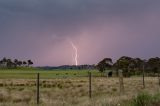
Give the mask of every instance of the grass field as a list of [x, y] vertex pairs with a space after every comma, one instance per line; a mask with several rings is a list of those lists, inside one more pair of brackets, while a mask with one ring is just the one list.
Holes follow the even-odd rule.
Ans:
[[[136, 77], [124, 78], [124, 86], [125, 90], [123, 94], [120, 94], [119, 87], [119, 79], [115, 77], [111, 78], [104, 77], [92, 77], [92, 98], [90, 99], [89, 100], [88, 93], [89, 86], [88, 81], [89, 83], [88, 79], [89, 78], [84, 76], [89, 74], [87, 70], [72, 70], [62, 71], [58, 70], [50, 71], [39, 70], [31, 68], [32, 69], [27, 69], [21, 70], [23, 69], [11, 70], [1, 70], [0, 73], [0, 106], [36, 106], [36, 73], [39, 72], [42, 77], [42, 79], [40, 79], [40, 106], [139, 106], [137, 105], [130, 105], [131, 102], [136, 96], [137, 95], [142, 92], [147, 92], [151, 94], [156, 94], [160, 91], [160, 87], [158, 84], [158, 79], [155, 77], [146, 77], [145, 79], [146, 87], [147, 88], [143, 89], [142, 82], [142, 78], [140, 77]], [[93, 70], [93, 74], [97, 75], [98, 74], [100, 76], [100, 73], [95, 70]], [[61, 76], [69, 76], [67, 77], [57, 77], [56, 73], [60, 75], [57, 76], [63, 75]], [[79, 76], [83, 76], [84, 77], [79, 77]], [[68, 73], [67, 75], [65, 74]], [[154, 105], [157, 106], [159, 105]]]
[[[15, 79], [19, 78], [34, 79], [36, 78], [37, 73], [40, 73], [40, 77], [43, 78], [48, 78], [46, 79], [52, 78], [56, 78], [71, 77], [87, 77], [88, 75], [88, 71], [90, 70], [46, 70], [34, 68], [19, 68], [17, 69], [0, 69], [0, 79], [17, 78]], [[92, 75], [95, 76], [100, 76], [101, 74], [96, 70], [92, 70]]]

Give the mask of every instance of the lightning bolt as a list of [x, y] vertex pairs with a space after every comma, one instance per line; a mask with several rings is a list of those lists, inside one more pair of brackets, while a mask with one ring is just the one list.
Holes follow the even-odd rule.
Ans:
[[74, 48], [75, 54], [74, 59], [76, 67], [78, 64], [78, 50], [74, 43], [71, 41], [70, 40], [70, 45], [71, 43], [73, 50]]

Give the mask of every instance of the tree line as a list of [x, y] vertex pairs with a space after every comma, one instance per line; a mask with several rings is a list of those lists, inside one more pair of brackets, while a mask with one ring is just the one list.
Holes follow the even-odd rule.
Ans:
[[14, 59], [14, 60], [7, 58], [4, 57], [4, 58], [0, 60], [0, 67], [3, 68], [15, 68], [23, 66], [28, 67], [32, 65], [33, 65], [33, 64], [32, 60], [22, 61], [23, 60]]
[[119, 69], [123, 70], [123, 74], [125, 77], [129, 77], [129, 76], [137, 74], [141, 74], [141, 73], [144, 69], [146, 73], [150, 73], [154, 75], [158, 73], [159, 75], [160, 69], [160, 58], [158, 57], [150, 58], [147, 60], [148, 59], [134, 58], [126, 56], [121, 56], [123, 57], [120, 57], [114, 64], [111, 58], [105, 58], [99, 62], [96, 66], [97, 69], [102, 73], [104, 73], [105, 69], [114, 70], [117, 75], [118, 75], [118, 71]]

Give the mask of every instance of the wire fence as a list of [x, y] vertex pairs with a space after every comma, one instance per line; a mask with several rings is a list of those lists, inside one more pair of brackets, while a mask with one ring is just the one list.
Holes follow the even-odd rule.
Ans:
[[[0, 89], [8, 89], [9, 93], [8, 95], [12, 95], [16, 93], [20, 98], [15, 97], [15, 96], [11, 97], [13, 102], [21, 102], [23, 101], [36, 103], [38, 104], [45, 101], [46, 102], [51, 102], [61, 100], [67, 101], [70, 97], [70, 99], [84, 97], [93, 98], [98, 96], [102, 96], [106, 95], [110, 96], [125, 95], [123, 94], [129, 95], [130, 93], [134, 93], [139, 92], [145, 89], [145, 90], [152, 91], [158, 91], [160, 86], [159, 85], [159, 78], [157, 77], [142, 77], [144, 76], [134, 77], [124, 78], [122, 74], [119, 73], [119, 77], [103, 77], [97, 76], [89, 72], [85, 74], [81, 75], [75, 74], [76, 73], [68, 74], [66, 73], [62, 75], [54, 73], [55, 74], [43, 73], [13, 73], [10, 75], [6, 73], [1, 73], [0, 82]], [[3, 92], [0, 92], [0, 96], [1, 94]]]

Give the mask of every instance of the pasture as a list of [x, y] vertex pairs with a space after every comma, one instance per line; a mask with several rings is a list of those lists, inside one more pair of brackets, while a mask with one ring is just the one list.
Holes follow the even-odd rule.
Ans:
[[[130, 102], [138, 93], [143, 92], [148, 92], [152, 94], [156, 94], [160, 89], [159, 90], [158, 79], [155, 77], [147, 77], [145, 78], [146, 88], [144, 89], [143, 90], [142, 79], [141, 77], [136, 77], [124, 78], [124, 93], [120, 95], [119, 88], [119, 79], [116, 77], [109, 78], [105, 77], [100, 77], [100, 73], [96, 71], [97, 70], [92, 71], [93, 75], [92, 80], [92, 96], [91, 100], [88, 96], [89, 85], [88, 82], [88, 71], [86, 70], [73, 70], [59, 71], [61, 70], [47, 71], [34, 69], [30, 70], [23, 70], [20, 69], [16, 70], [6, 70], [0, 71], [0, 106], [35, 106], [36, 104], [36, 72], [40, 73], [40, 106], [125, 106], [129, 106]], [[96, 74], [99, 77], [95, 77]]]
[[[36, 78], [36, 74], [39, 73], [40, 73], [42, 79], [43, 78], [48, 79], [53, 78], [57, 78], [72, 77], [87, 77], [88, 75], [88, 71], [90, 70], [46, 70], [34, 68], [19, 68], [17, 69], [0, 69], [0, 79], [6, 79], [10, 78], [14, 79], [12, 78], [18, 79], [19, 77], [19, 79], [23, 78], [28, 79], [34, 79]], [[100, 76], [101, 74], [96, 70], [92, 70], [92, 75], [95, 76]]]

